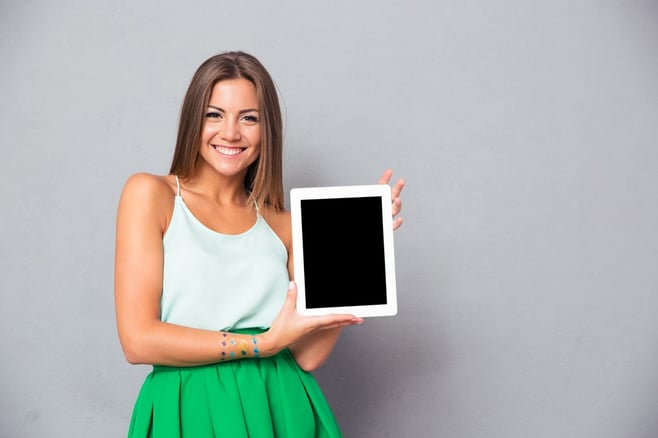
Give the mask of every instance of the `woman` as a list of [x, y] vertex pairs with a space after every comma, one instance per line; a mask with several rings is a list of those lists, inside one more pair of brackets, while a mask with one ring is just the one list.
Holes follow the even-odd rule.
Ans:
[[[332, 413], [311, 372], [328, 358], [343, 327], [364, 322], [353, 315], [299, 316], [295, 309], [290, 213], [284, 210], [282, 175], [282, 121], [278, 98], [271, 76], [257, 59], [245, 52], [227, 52], [207, 59], [194, 74], [182, 106], [176, 147], [169, 175], [161, 176], [141, 173], [130, 176], [122, 192], [117, 213], [115, 276], [115, 302], [119, 337], [128, 363], [154, 365], [144, 383], [134, 407], [129, 433], [129, 437], [335, 437], [341, 435]], [[400, 212], [400, 193], [405, 181], [399, 180], [392, 188], [394, 217]], [[389, 169], [378, 182], [388, 184], [392, 173]], [[394, 228], [399, 227], [402, 218], [396, 218]]]

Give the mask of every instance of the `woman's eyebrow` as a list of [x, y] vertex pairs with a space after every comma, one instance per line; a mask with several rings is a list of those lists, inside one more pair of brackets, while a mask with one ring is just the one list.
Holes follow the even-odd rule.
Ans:
[[[258, 109], [245, 109], [238, 112], [241, 114], [251, 112], [258, 112]], [[225, 112], [225, 110], [219, 107], [214, 106], [212, 105], [208, 105], [208, 107], [214, 109], [218, 111]]]

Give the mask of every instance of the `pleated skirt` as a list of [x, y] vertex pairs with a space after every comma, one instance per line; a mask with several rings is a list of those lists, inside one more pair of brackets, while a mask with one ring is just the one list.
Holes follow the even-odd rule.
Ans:
[[145, 379], [134, 407], [128, 434], [128, 438], [204, 438], [208, 437], [297, 438], [333, 438], [342, 436], [332, 411], [313, 375], [300, 369], [288, 349], [272, 357], [252, 359], [244, 359], [197, 367], [176, 367], [154, 366], [152, 371]]

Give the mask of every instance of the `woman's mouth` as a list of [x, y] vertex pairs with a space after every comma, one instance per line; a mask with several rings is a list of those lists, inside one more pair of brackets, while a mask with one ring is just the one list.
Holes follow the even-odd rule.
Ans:
[[245, 150], [247, 148], [239, 147], [229, 147], [216, 145], [212, 145], [213, 149], [214, 149], [222, 155], [233, 156], [238, 154]]

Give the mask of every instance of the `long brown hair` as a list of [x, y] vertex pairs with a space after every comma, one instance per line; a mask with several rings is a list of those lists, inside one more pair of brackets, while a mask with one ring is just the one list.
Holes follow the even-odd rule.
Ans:
[[253, 83], [256, 89], [259, 108], [259, 117], [261, 129], [261, 142], [259, 158], [248, 168], [244, 183], [245, 189], [250, 193], [250, 197], [261, 209], [267, 205], [278, 211], [284, 208], [282, 173], [282, 119], [279, 101], [274, 82], [264, 66], [252, 55], [239, 51], [232, 51], [216, 55], [203, 62], [195, 73], [187, 90], [181, 109], [176, 146], [169, 173], [185, 179], [194, 176], [199, 155], [202, 128], [205, 114], [214, 85], [221, 80], [243, 78]]

